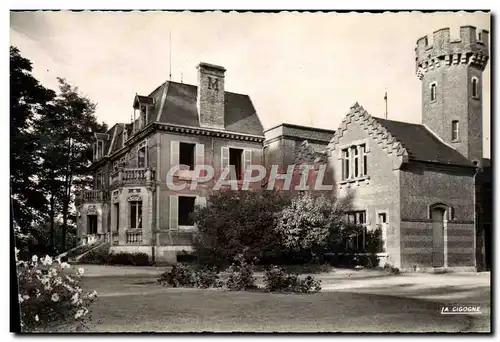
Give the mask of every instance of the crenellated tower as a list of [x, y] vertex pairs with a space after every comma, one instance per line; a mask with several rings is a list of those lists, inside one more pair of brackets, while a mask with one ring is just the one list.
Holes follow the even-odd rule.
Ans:
[[460, 29], [460, 38], [451, 40], [449, 27], [433, 32], [433, 41], [431, 45], [427, 36], [418, 39], [415, 50], [416, 56], [416, 74], [422, 82], [422, 123], [435, 133], [444, 141], [456, 149], [473, 162], [480, 162], [482, 158], [482, 75], [489, 58], [489, 32], [485, 30], [477, 31], [475, 27], [463, 25]]

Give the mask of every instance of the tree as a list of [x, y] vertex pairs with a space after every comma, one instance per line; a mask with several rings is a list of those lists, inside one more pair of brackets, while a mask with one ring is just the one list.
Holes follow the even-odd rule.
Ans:
[[46, 113], [47, 106], [55, 98], [55, 93], [41, 85], [32, 75], [32, 65], [29, 60], [21, 56], [19, 49], [11, 45], [10, 50], [10, 160], [10, 175], [12, 218], [15, 227], [19, 228], [26, 234], [34, 224], [39, 221], [47, 201], [43, 193], [39, 191], [37, 175], [40, 171], [41, 163], [39, 152], [39, 140], [37, 134], [32, 130], [33, 123]]
[[55, 99], [50, 111], [42, 121], [38, 122], [37, 131], [41, 140], [43, 165], [41, 175], [41, 184], [49, 198], [48, 220], [50, 224], [51, 245], [55, 246], [56, 217], [60, 216], [62, 221], [61, 226], [61, 238], [59, 242], [61, 250], [66, 249], [66, 239], [69, 222], [72, 216], [74, 198], [72, 194], [75, 188], [83, 188], [88, 180], [86, 176], [87, 168], [90, 163], [88, 152], [92, 145], [94, 132], [101, 132], [107, 129], [106, 125], [98, 123], [94, 114], [97, 106], [83, 95], [79, 93], [78, 88], [70, 86], [64, 79], [58, 78], [59, 84], [59, 93]]
[[302, 192], [291, 200], [290, 204], [282, 210], [277, 221], [276, 228], [280, 235], [283, 245], [290, 254], [297, 253], [309, 256], [313, 253], [324, 250], [330, 242], [340, 239], [343, 223], [342, 219], [344, 210], [343, 204], [323, 194], [315, 194], [311, 192]]
[[225, 190], [212, 193], [209, 197], [207, 206], [195, 208], [194, 216], [198, 231], [195, 240], [194, 247], [202, 263], [219, 263], [230, 262], [237, 254], [243, 254], [246, 260], [252, 260], [256, 257], [260, 260], [273, 260], [281, 256], [281, 243], [279, 235], [275, 228], [276, 215], [290, 202], [287, 194], [283, 192], [263, 190], [247, 191], [237, 191]]

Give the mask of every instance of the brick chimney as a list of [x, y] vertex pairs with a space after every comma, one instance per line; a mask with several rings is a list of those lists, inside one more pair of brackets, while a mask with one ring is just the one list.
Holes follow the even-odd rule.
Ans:
[[224, 80], [224, 76], [226, 69], [220, 66], [205, 63], [201, 63], [197, 66], [198, 72], [197, 107], [201, 127], [220, 129], [224, 129], [224, 105], [225, 99]]

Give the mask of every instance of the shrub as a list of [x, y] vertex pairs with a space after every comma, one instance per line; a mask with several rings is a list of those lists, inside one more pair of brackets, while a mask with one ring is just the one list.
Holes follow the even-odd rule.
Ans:
[[193, 244], [201, 264], [220, 265], [228, 265], [239, 254], [244, 253], [246, 259], [251, 260], [255, 257], [263, 260], [280, 256], [282, 252], [280, 237], [275, 228], [275, 218], [289, 202], [289, 197], [283, 192], [264, 190], [240, 191], [224, 190], [211, 193], [206, 207], [195, 207], [194, 216], [198, 230]]
[[112, 253], [108, 255], [107, 260], [107, 264], [114, 265], [123, 265], [144, 266], [148, 266], [152, 264], [149, 260], [149, 256], [145, 253], [130, 253], [120, 252], [118, 253]]
[[302, 279], [297, 275], [287, 273], [283, 267], [277, 266], [272, 266], [264, 271], [264, 281], [266, 290], [270, 292], [278, 292], [301, 293], [313, 293], [321, 291], [321, 280], [315, 280], [315, 278], [309, 275]]
[[235, 263], [230, 266], [227, 271], [227, 279], [225, 283], [226, 288], [232, 291], [250, 290], [257, 288], [253, 274], [253, 264], [246, 262], [242, 255], [238, 255], [235, 259]]
[[203, 288], [222, 287], [223, 285], [222, 281], [219, 279], [219, 275], [216, 268], [214, 267], [203, 266], [198, 268], [195, 272], [195, 282], [197, 287]]
[[56, 324], [67, 323], [74, 325], [77, 330], [83, 329], [89, 318], [89, 307], [98, 294], [94, 291], [84, 294], [80, 284], [80, 278], [84, 271], [80, 268], [75, 272], [70, 265], [59, 260], [54, 261], [50, 256], [40, 259], [35, 254], [30, 262], [17, 260], [17, 248], [16, 250], [16, 259], [18, 282], [18, 297], [21, 315], [20, 319], [22, 331], [42, 331]]
[[162, 274], [158, 280], [161, 285], [169, 285], [173, 287], [194, 287], [196, 284], [194, 275], [192, 269], [182, 264], [173, 264], [171, 271], [167, 271]]
[[287, 250], [295, 253], [310, 252], [305, 254], [311, 254], [316, 250], [322, 251], [330, 240], [339, 238], [342, 225], [342, 219], [343, 215], [341, 202], [337, 202], [332, 198], [322, 194], [316, 194], [309, 192], [302, 192], [292, 199], [290, 203], [281, 212], [277, 220], [276, 228], [280, 235], [284, 246]]
[[110, 254], [108, 249], [98, 248], [89, 252], [81, 257], [78, 261], [79, 263], [86, 264], [99, 264], [103, 265], [108, 263], [109, 256]]

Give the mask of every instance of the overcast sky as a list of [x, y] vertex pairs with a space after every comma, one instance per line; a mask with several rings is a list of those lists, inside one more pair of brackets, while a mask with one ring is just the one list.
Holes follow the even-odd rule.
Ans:
[[[27, 12], [11, 14], [10, 43], [20, 49], [22, 54], [33, 62], [35, 78], [54, 90], [57, 86], [56, 76], [65, 78], [98, 104], [97, 117], [111, 126], [117, 122], [130, 122], [134, 93], [146, 95], [169, 78], [169, 55], [171, 51], [172, 80], [192, 84], [197, 82], [196, 66], [200, 61], [221, 65], [226, 68], [226, 91], [249, 94], [265, 128], [284, 122], [330, 129], [336, 129], [351, 105], [357, 101], [374, 116], [383, 116], [385, 110], [384, 93], [387, 89], [389, 119], [417, 123], [421, 123], [421, 85], [415, 74], [414, 49], [417, 38], [444, 27], [451, 27], [451, 38], [458, 37], [459, 25], [471, 25], [490, 31], [490, 15], [482, 13], [453, 13], [431, 14], [407, 13], [388, 14], [282, 13], [278, 14], [131, 12]], [[484, 155], [490, 156], [489, 139], [490, 133], [490, 62], [483, 75], [483, 95]], [[169, 32], [171, 32], [171, 50], [169, 46]]]

